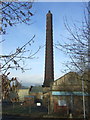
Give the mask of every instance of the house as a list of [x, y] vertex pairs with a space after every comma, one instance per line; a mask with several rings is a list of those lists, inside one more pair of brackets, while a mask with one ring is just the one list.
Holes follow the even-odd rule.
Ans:
[[[44, 97], [46, 94], [46, 98], [50, 98], [47, 101], [47, 103], [49, 107], [49, 111], [52, 113], [58, 113], [65, 116], [66, 115], [71, 113], [75, 116], [78, 115], [76, 116], [80, 115], [78, 116], [83, 116], [83, 95], [85, 100], [86, 101], [84, 101], [87, 108], [87, 99], [88, 95], [86, 91], [83, 91], [82, 86], [82, 77], [78, 74], [75, 72], [70, 72], [66, 74], [53, 82], [50, 86], [50, 91], [46, 93], [45, 93]], [[84, 90], [86, 90], [87, 89], [87, 85], [86, 85], [85, 81], [83, 81], [84, 85]], [[86, 111], [87, 113], [87, 110]]]

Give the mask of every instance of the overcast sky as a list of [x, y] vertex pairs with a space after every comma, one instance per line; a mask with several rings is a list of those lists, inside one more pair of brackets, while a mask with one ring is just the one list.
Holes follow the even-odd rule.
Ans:
[[[83, 2], [40, 2], [36, 2], [32, 4], [34, 5], [33, 6], [31, 10], [34, 14], [33, 18], [32, 16], [31, 19], [31, 25], [29, 26], [24, 24], [20, 24], [14, 27], [8, 27], [7, 32], [9, 33], [2, 37], [6, 39], [6, 40], [3, 45], [3, 53], [7, 54], [11, 52], [11, 51], [15, 51], [15, 50], [18, 46], [22, 46], [25, 43], [32, 38], [33, 35], [36, 35], [35, 40], [34, 38], [35, 43], [30, 47], [29, 48], [30, 50], [31, 48], [34, 53], [38, 48], [39, 46], [43, 46], [45, 45], [46, 35], [46, 14], [48, 13], [49, 9], [53, 15], [53, 40], [55, 44], [58, 41], [62, 43], [62, 41], [67, 41], [66, 36], [67, 38], [68, 34], [65, 28], [64, 23], [64, 18], [66, 17], [70, 26], [72, 26], [72, 22], [73, 24], [74, 20], [78, 27], [79, 26], [82, 25], [79, 23], [83, 20], [83, 16], [85, 5]], [[22, 81], [22, 84], [30, 86], [32, 83], [32, 85], [37, 84], [43, 84], [44, 79], [45, 55], [45, 47], [43, 47], [35, 56], [36, 58], [32, 60], [28, 60], [26, 64], [27, 64], [27, 67], [33, 68], [29, 71], [27, 71], [23, 73], [20, 71], [11, 71], [10, 77], [18, 77], [19, 81]], [[62, 53], [54, 48], [54, 78], [56, 79], [64, 74], [66, 74], [62, 72], [64, 68], [63, 63], [67, 61], [68, 59], [69, 58]]]

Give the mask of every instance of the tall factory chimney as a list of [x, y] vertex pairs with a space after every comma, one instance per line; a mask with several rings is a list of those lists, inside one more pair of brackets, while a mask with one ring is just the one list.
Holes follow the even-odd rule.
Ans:
[[44, 82], [43, 86], [46, 87], [50, 87], [50, 82], [51, 84], [54, 80], [54, 69], [53, 54], [53, 34], [52, 19], [52, 15], [50, 11], [49, 11], [46, 16], [46, 44], [45, 59], [45, 71]]

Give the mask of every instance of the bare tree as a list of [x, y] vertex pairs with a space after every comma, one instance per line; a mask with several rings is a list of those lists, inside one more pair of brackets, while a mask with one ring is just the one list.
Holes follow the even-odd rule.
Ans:
[[[19, 88], [21, 87], [21, 84], [18, 81], [16, 77], [11, 79], [11, 80], [10, 79], [9, 80], [7, 75], [4, 75], [5, 74], [1, 75], [2, 78], [2, 100], [12, 101], [12, 102], [19, 101], [18, 93], [17, 93]], [[12, 95], [13, 94], [13, 95]], [[12, 97], [11, 97], [12, 96]]]
[[[82, 80], [86, 81], [87, 83], [87, 91], [89, 95], [90, 93], [90, 2], [89, 2], [87, 7], [86, 5], [86, 12], [84, 12], [84, 21], [81, 22], [82, 26], [78, 27], [74, 22], [72, 29], [68, 23], [67, 19], [65, 17], [65, 22], [64, 24], [67, 30], [71, 36], [72, 37], [67, 38], [69, 42], [69, 43], [60, 44], [59, 40], [57, 44], [56, 43], [56, 48], [63, 51], [64, 52], [70, 57], [70, 62], [66, 63], [66, 65], [70, 71], [75, 70], [77, 71], [75, 72], [81, 73]], [[90, 95], [88, 98], [88, 114], [89, 116], [90, 108]]]
[[[27, 25], [30, 25], [31, 23], [31, 18], [34, 14], [31, 11], [32, 6], [33, 2], [0, 2], [0, 11], [2, 14], [1, 18], [0, 21], [1, 19], [0, 34], [6, 34], [7, 30], [6, 28], [10, 26], [12, 27], [13, 26], [17, 24], [24, 23]], [[3, 71], [3, 74], [7, 73], [8, 69], [21, 69], [23, 73], [25, 70], [25, 62], [27, 59], [31, 59], [35, 57], [33, 56], [39, 51], [40, 47], [38, 49], [34, 54], [32, 51], [33, 50], [27, 49], [27, 46], [31, 46], [32, 44], [33, 42], [34, 44], [34, 40], [35, 34], [29, 41], [20, 47], [16, 48], [16, 51], [7, 55], [6, 54], [2, 55], [0, 55], [0, 63], [1, 61], [0, 69], [2, 73]], [[5, 41], [1, 39], [0, 44], [3, 42]], [[26, 55], [27, 51], [29, 53], [27, 57]]]
[[[15, 49], [17, 50], [13, 53], [8, 54], [10, 55], [0, 55], [1, 67], [0, 68], [2, 73], [3, 71], [3, 74], [7, 74], [8, 70], [11, 69], [17, 69], [15, 70], [21, 69], [23, 73], [26, 69], [25, 66], [25, 61], [28, 59], [33, 59], [34, 58], [36, 53], [40, 50], [41, 47], [38, 48], [36, 52], [33, 53], [32, 50], [28, 50], [26, 49], [28, 45], [31, 46], [31, 45], [34, 41], [34, 37], [36, 36], [33, 36], [32, 39], [31, 39], [26, 43], [22, 46]], [[26, 52], [29, 52], [29, 54], [27, 57]]]
[[[69, 63], [65, 65], [70, 69], [68, 70], [74, 70], [74, 69], [78, 72], [84, 73], [89, 70], [89, 62], [90, 50], [89, 52], [90, 48], [90, 23], [88, 22], [89, 20], [87, 19], [89, 19], [86, 15], [85, 13], [85, 19], [86, 20], [82, 21], [82, 27], [80, 26], [79, 28], [74, 22], [73, 25], [72, 29], [68, 23], [67, 19], [65, 17], [65, 21], [64, 24], [67, 30], [71, 36], [72, 37], [67, 38], [69, 43], [64, 42], [64, 44], [62, 44], [58, 41], [57, 45], [56, 43], [56, 48], [68, 55], [70, 59], [70, 63], [68, 62]], [[88, 15], [89, 17], [90, 13], [89, 6], [88, 8], [87, 6]]]
[[[2, 84], [2, 94], [4, 99], [8, 99], [10, 94], [10, 91], [14, 91], [15, 92], [19, 85], [20, 85], [17, 79], [15, 78], [8, 79], [8, 75], [10, 74], [10, 69], [22, 70], [22, 72], [23, 72], [28, 69], [30, 70], [30, 68], [26, 68], [25, 64], [26, 60], [33, 59], [38, 51], [39, 51], [41, 47], [40, 47], [35, 51], [37, 52], [32, 52], [32, 50], [30, 48], [31, 46], [34, 42], [35, 34], [30, 40], [23, 45], [17, 48], [16, 49], [13, 53], [11, 51], [10, 54], [4, 54], [0, 55], [0, 71], [2, 75], [1, 74], [2, 78], [1, 76]], [[33, 2], [0, 2], [0, 13], [2, 13], [2, 15], [0, 19], [0, 35], [5, 35], [7, 32], [7, 27], [12, 27], [18, 24], [25, 23], [23, 24], [30, 25], [31, 23], [31, 18], [34, 14], [31, 11], [32, 6]], [[5, 41], [1, 39], [0, 44], [3, 42]], [[13, 84], [11, 87], [11, 83], [13, 83]], [[15, 85], [14, 83], [15, 81], [16, 83]], [[29, 45], [29, 50], [28, 48]]]
[[33, 2], [0, 2], [0, 13], [2, 13], [1, 22], [2, 25], [0, 27], [0, 34], [5, 34], [6, 32], [6, 28], [9, 26], [13, 26], [20, 23], [24, 23], [28, 25], [32, 24], [31, 23], [30, 20], [31, 22], [31, 16], [33, 16], [33, 12], [32, 14], [31, 10]]

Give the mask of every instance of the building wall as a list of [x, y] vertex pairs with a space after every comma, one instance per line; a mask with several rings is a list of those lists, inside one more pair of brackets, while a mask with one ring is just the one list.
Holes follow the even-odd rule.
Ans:
[[66, 74], [53, 82], [51, 86], [52, 92], [54, 90], [58, 91], [56, 90], [65, 91], [81, 91], [82, 89], [82, 84], [80, 76], [76, 73], [72, 72], [70, 72]]
[[28, 95], [29, 95], [29, 89], [19, 89], [18, 93], [19, 99], [19, 101], [24, 101], [24, 97]]
[[34, 96], [31, 96], [29, 95], [24, 97], [25, 105], [35, 106], [34, 105]]
[[[69, 114], [71, 110], [73, 114], [78, 116], [82, 115], [83, 117], [83, 101], [82, 86], [82, 80], [80, 76], [76, 73], [72, 72], [70, 72], [68, 73], [56, 80], [51, 84], [51, 88], [50, 101], [50, 110], [53, 114], [53, 112], [60, 113], [65, 115], [66, 113]], [[64, 106], [59, 106], [58, 102], [59, 103], [61, 101], [62, 101], [65, 100], [66, 102], [66, 106], [62, 105]], [[85, 94], [85, 104], [87, 107], [87, 94]], [[57, 93], [58, 92], [62, 92], [59, 94], [52, 94], [53, 91]], [[84, 86], [85, 84], [84, 88], [86, 89], [87, 87], [85, 82]], [[63, 93], [66, 92], [66, 94]], [[75, 94], [72, 94], [73, 93]]]
[[43, 97], [43, 92], [37, 92], [39, 93], [33, 92], [32, 92], [29, 94], [33, 96], [37, 99], [42, 99]]

